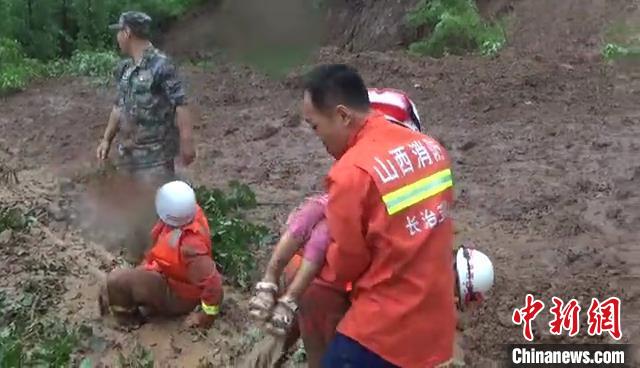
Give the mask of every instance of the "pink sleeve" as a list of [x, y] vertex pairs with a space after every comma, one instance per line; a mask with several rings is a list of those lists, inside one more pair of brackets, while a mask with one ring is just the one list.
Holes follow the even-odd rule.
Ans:
[[313, 229], [309, 239], [304, 246], [304, 251], [303, 258], [310, 262], [320, 265], [324, 263], [327, 248], [330, 242], [329, 228], [326, 219], [322, 219]]
[[301, 241], [305, 241], [310, 238], [313, 229], [325, 216], [326, 199], [324, 195], [317, 197], [312, 197], [307, 199], [300, 208], [291, 213], [287, 222], [287, 230], [293, 237]]

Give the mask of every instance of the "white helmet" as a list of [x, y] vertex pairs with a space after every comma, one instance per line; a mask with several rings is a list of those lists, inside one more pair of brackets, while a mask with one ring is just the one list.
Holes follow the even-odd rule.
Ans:
[[182, 181], [173, 181], [163, 185], [158, 189], [155, 200], [156, 211], [159, 218], [168, 225], [175, 227], [179, 227], [187, 224], [193, 220], [196, 214], [197, 208], [196, 196], [194, 190], [186, 183]]
[[491, 260], [483, 253], [471, 247], [461, 246], [458, 250], [456, 256], [456, 268], [459, 292], [460, 304], [463, 305], [470, 301], [483, 299], [485, 293], [489, 291], [493, 285], [494, 279], [494, 270]]

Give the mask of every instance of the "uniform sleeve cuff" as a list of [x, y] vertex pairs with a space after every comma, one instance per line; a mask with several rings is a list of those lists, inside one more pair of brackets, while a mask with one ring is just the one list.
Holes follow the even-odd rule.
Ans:
[[208, 315], [213, 316], [217, 315], [219, 312], [219, 306], [217, 305], [208, 305], [203, 302], [201, 302], [201, 307], [203, 312]]

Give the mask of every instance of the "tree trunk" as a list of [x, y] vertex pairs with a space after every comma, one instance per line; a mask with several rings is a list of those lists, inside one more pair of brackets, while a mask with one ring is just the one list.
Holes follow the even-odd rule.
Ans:
[[27, 23], [27, 27], [29, 31], [31, 31], [32, 21], [32, 2], [31, 0], [27, 0], [27, 20], [26, 18]]

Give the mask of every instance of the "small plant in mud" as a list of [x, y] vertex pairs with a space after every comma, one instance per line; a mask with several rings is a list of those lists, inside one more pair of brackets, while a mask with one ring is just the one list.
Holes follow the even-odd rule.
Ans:
[[13, 205], [0, 205], [0, 233], [1, 237], [0, 244], [7, 241], [12, 238], [12, 234], [21, 233], [26, 231], [38, 221], [38, 217], [41, 216], [42, 208], [32, 208], [27, 210], [20, 208], [18, 203]]
[[470, 51], [479, 51], [482, 55], [489, 56], [495, 55], [504, 45], [506, 41], [505, 33], [503, 27], [498, 24], [491, 24], [484, 21], [481, 16], [474, 0], [422, 0], [413, 11], [408, 14], [407, 19], [409, 25], [415, 29], [427, 29], [431, 30], [427, 37], [410, 45], [410, 51], [414, 53], [436, 57], [441, 57], [447, 54], [463, 54]]
[[608, 27], [605, 33], [605, 42], [601, 50], [602, 57], [606, 60], [633, 59], [640, 57], [640, 26], [634, 23], [618, 22], [620, 23], [615, 23]]
[[[0, 290], [0, 367], [7, 368], [32, 367], [64, 367], [71, 366], [85, 368], [89, 368], [94, 366], [89, 358], [83, 358], [84, 353], [99, 350], [98, 345], [102, 339], [94, 335], [91, 327], [83, 326], [75, 326], [64, 320], [51, 315], [45, 315], [37, 306], [36, 300], [42, 300], [48, 306], [56, 304], [52, 299], [47, 300], [24, 289], [21, 297], [10, 297], [8, 293]], [[138, 367], [142, 368], [153, 367], [153, 362], [147, 350], [137, 345], [130, 354], [124, 355], [120, 354], [120, 367]]]
[[255, 268], [255, 261], [252, 247], [264, 244], [270, 240], [269, 229], [264, 226], [254, 224], [246, 220], [243, 215], [243, 211], [255, 208], [257, 204], [255, 195], [247, 185], [232, 181], [230, 185], [230, 191], [226, 193], [219, 189], [212, 189], [204, 187], [196, 188], [198, 202], [207, 216], [212, 233], [214, 259], [226, 277], [235, 284], [242, 287], [247, 287], [250, 281], [251, 273]]
[[14, 207], [0, 207], [0, 234], [6, 230], [18, 231], [22, 231], [26, 229], [32, 223], [34, 219], [30, 216], [22, 211], [18, 208]]
[[640, 57], [640, 47], [636, 47], [624, 46], [619, 44], [611, 43], [607, 43], [602, 49], [602, 55], [605, 60], [614, 60], [628, 58], [636, 58]]
[[0, 293], [0, 327], [0, 349], [0, 367], [15, 367], [32, 366], [55, 367], [68, 366], [72, 359], [72, 354], [78, 344], [79, 338], [75, 330], [69, 327], [62, 321], [58, 319], [40, 317], [34, 314], [32, 306], [33, 298], [11, 299], [4, 293]]
[[154, 368], [154, 360], [151, 353], [146, 349], [142, 346], [136, 343], [131, 352], [127, 355], [123, 355], [120, 351], [118, 359], [119, 367], [122, 368]]
[[[45, 315], [49, 310], [59, 302], [58, 296], [64, 292], [63, 279], [63, 270], [45, 259], [35, 259], [21, 258], [23, 269], [31, 274], [42, 275], [35, 278], [21, 278], [9, 288], [0, 290], [0, 367], [16, 367], [31, 366], [54, 367], [69, 366], [78, 345], [79, 338], [74, 328], [70, 327], [63, 320]], [[15, 207], [0, 207], [0, 234], [6, 231], [15, 232], [25, 232], [35, 219], [28, 212]], [[12, 254], [12, 247], [2, 246], [3, 255]]]

